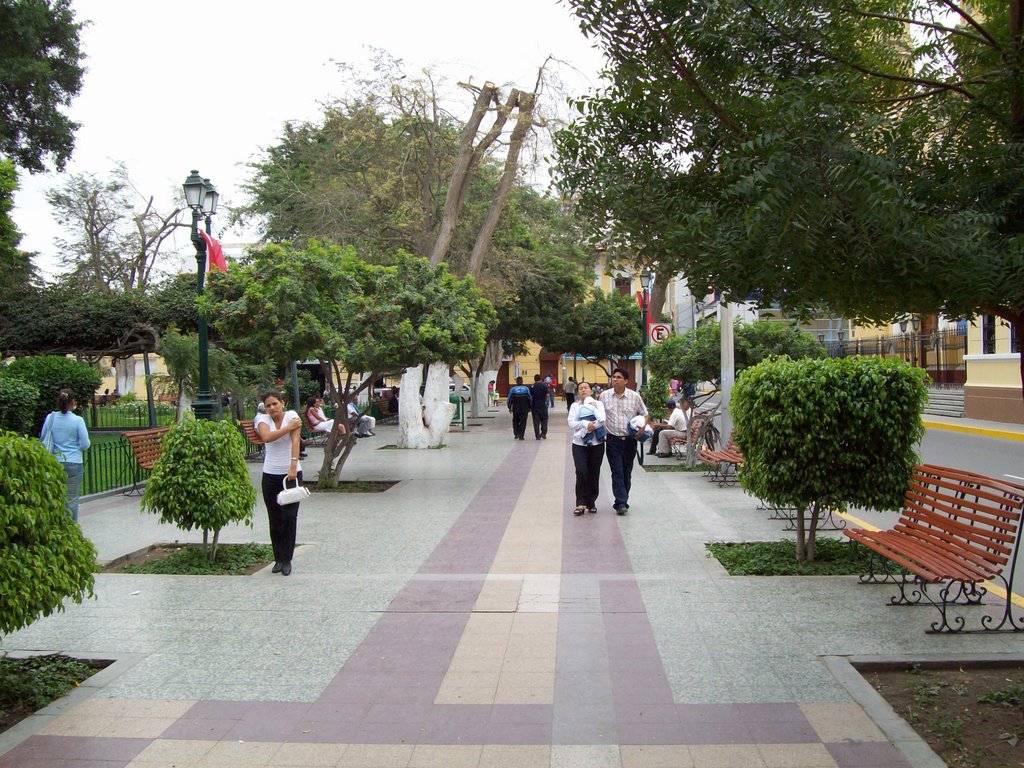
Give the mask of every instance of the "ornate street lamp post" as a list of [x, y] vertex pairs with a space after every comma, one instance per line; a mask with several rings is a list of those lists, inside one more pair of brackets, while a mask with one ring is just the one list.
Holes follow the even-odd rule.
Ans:
[[648, 342], [648, 323], [649, 301], [649, 291], [652, 279], [652, 274], [649, 269], [644, 269], [639, 276], [643, 296], [642, 307], [642, 329], [643, 333], [641, 351], [641, 379], [638, 383], [638, 388], [647, 383], [646, 368], [646, 349]]
[[[193, 170], [183, 184], [186, 202], [192, 212], [191, 239], [196, 250], [197, 272], [197, 295], [203, 295], [207, 251], [206, 242], [199, 233], [198, 224], [201, 216], [205, 216], [206, 234], [212, 234], [212, 217], [216, 212], [219, 195], [209, 179], [200, 178], [197, 170]], [[199, 379], [197, 396], [193, 403], [193, 408], [196, 418], [211, 420], [214, 410], [214, 402], [211, 396], [209, 385], [208, 360], [208, 339], [207, 324], [205, 318], [199, 315], [197, 319], [199, 344]]]

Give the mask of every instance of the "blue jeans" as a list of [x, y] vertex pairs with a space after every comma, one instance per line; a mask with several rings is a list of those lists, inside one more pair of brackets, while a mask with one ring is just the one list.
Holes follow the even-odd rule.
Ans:
[[84, 473], [84, 464], [80, 463], [62, 463], [66, 477], [66, 509], [75, 522], [78, 518], [79, 502], [80, 490]]
[[631, 475], [637, 449], [637, 442], [631, 437], [619, 438], [609, 434], [606, 443], [606, 456], [611, 472], [614, 504], [628, 506], [628, 500], [631, 483]]

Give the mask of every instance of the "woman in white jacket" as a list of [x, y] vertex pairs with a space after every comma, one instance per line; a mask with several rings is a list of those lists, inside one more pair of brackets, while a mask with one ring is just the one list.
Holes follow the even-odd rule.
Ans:
[[600, 473], [605, 451], [604, 434], [605, 412], [604, 406], [592, 396], [592, 390], [589, 382], [581, 381], [578, 385], [575, 400], [569, 410], [567, 423], [572, 431], [572, 453], [576, 475], [575, 491], [576, 506], [573, 512], [574, 516], [581, 516], [586, 512], [597, 513], [596, 503], [599, 493]]

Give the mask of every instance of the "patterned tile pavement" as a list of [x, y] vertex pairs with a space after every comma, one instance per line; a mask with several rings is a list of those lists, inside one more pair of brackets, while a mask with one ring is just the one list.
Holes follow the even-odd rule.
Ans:
[[[316, 494], [301, 507], [295, 573], [288, 578], [262, 573], [238, 578], [98, 575], [95, 599], [3, 639], [3, 650], [28, 653], [62, 651], [117, 660], [93, 681], [0, 739], [0, 766], [144, 767], [295, 766], [494, 768], [843, 768], [934, 764], [926, 751], [899, 750], [822, 662], [847, 655], [1018, 651], [1018, 640], [1003, 637], [951, 638], [925, 636], [922, 613], [886, 608], [884, 592], [846, 578], [750, 579], [728, 577], [703, 551], [707, 540], [778, 539], [782, 532], [739, 489], [711, 486], [697, 474], [635, 472], [630, 515], [620, 518], [610, 511], [606, 476], [598, 515], [571, 516], [573, 479], [567, 429], [556, 407], [548, 441], [513, 441], [504, 415], [492, 412], [436, 452], [380, 451], [390, 430], [360, 444], [344, 473], [351, 478], [401, 480], [383, 495]], [[82, 526], [107, 560], [158, 541], [190, 539], [139, 514], [137, 498], [109, 497], [84, 504]], [[225, 532], [224, 541], [268, 540], [262, 505], [252, 530], [240, 526]]]

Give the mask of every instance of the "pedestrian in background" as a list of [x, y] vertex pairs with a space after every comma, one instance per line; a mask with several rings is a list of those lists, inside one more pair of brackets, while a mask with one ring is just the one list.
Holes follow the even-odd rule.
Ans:
[[531, 412], [532, 404], [532, 397], [530, 388], [523, 385], [523, 376], [516, 376], [516, 384], [509, 391], [506, 399], [507, 407], [512, 416], [514, 439], [524, 440], [527, 419], [527, 415]]
[[656, 451], [657, 456], [663, 458], [671, 457], [671, 438], [688, 438], [688, 431], [690, 415], [690, 404], [684, 399], [678, 404], [670, 399], [666, 405], [668, 412], [668, 419], [660, 429], [656, 428], [656, 441], [652, 441], [652, 451]]
[[638, 448], [630, 422], [634, 417], [641, 416], [647, 421], [648, 412], [642, 398], [637, 392], [626, 387], [629, 377], [629, 372], [622, 368], [613, 368], [611, 380], [612, 388], [603, 392], [600, 399], [606, 414], [607, 443], [606, 454], [611, 473], [614, 498], [614, 509], [618, 515], [626, 515], [629, 508], [628, 499], [631, 486], [631, 475]]
[[43, 423], [40, 438], [49, 451], [60, 463], [64, 470], [66, 482], [66, 510], [76, 522], [78, 517], [80, 491], [84, 473], [84, 452], [90, 447], [91, 443], [85, 421], [73, 412], [76, 406], [75, 396], [69, 389], [63, 389], [58, 392], [57, 403], [58, 410], [49, 413]]
[[563, 391], [567, 408], [567, 410], [570, 409], [576, 398], [577, 385], [573, 377], [569, 377], [563, 387]]
[[530, 388], [531, 400], [531, 416], [536, 440], [546, 439], [548, 428], [548, 404], [549, 385], [542, 381], [540, 374], [535, 374], [534, 383]]

